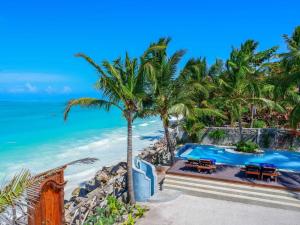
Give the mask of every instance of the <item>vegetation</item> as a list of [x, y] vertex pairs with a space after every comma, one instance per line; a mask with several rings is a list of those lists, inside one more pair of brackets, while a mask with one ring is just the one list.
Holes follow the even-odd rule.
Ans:
[[256, 128], [263, 128], [267, 127], [266, 121], [265, 123], [263, 120], [255, 120], [253, 124], [253, 127]]
[[24, 170], [17, 174], [0, 189], [0, 224], [15, 224], [20, 218], [27, 217], [27, 212], [23, 210], [25, 206], [31, 207], [28, 200], [28, 196], [26, 194], [26, 189], [30, 192], [32, 197], [38, 195], [36, 189], [35, 184], [37, 180], [31, 177], [31, 175], [28, 170]]
[[199, 141], [200, 137], [201, 131], [205, 126], [202, 122], [200, 122], [195, 118], [187, 118], [181, 122], [180, 125], [184, 131], [188, 134], [188, 139], [189, 137], [190, 141], [195, 142]]
[[217, 142], [224, 139], [226, 136], [226, 132], [223, 130], [219, 129], [217, 130], [213, 130], [208, 133], [210, 134], [208, 134], [210, 138]]
[[257, 144], [251, 141], [245, 141], [247, 142], [241, 141], [236, 144], [236, 150], [241, 152], [250, 153], [255, 153], [256, 151], [259, 147]]
[[[277, 45], [259, 52], [259, 42], [252, 40], [247, 40], [237, 48], [233, 48], [227, 60], [223, 61], [218, 58], [210, 67], [203, 57], [188, 59], [182, 69], [178, 68], [181, 61], [185, 54], [185, 50], [179, 50], [172, 54], [168, 53], [170, 38], [162, 38], [150, 45], [140, 58], [130, 58], [127, 53], [124, 59], [119, 58], [111, 62], [103, 61], [101, 65], [96, 64], [91, 58], [83, 54], [76, 55], [86, 60], [100, 75], [95, 87], [102, 93], [102, 98], [82, 98], [69, 101], [65, 111], [65, 120], [72, 106], [92, 107], [108, 109], [115, 107], [121, 110], [128, 126], [127, 160], [128, 166], [128, 185], [130, 200], [134, 203], [132, 179], [132, 123], [136, 117], [143, 117], [158, 115], [162, 120], [167, 147], [171, 156], [171, 163], [174, 159], [174, 153], [175, 147], [169, 132], [170, 118], [173, 116], [182, 118], [181, 123], [183, 128], [194, 141], [198, 138], [200, 130], [206, 126], [230, 126], [239, 128], [241, 150], [254, 147], [249, 143], [244, 141], [243, 132], [243, 127], [287, 127], [296, 129], [300, 122], [300, 26], [294, 29], [292, 36], [284, 35], [288, 51], [279, 54]], [[211, 134], [217, 138], [222, 138], [221, 134]]]
[[145, 95], [144, 77], [147, 64], [142, 56], [139, 63], [137, 58], [131, 59], [127, 53], [123, 62], [120, 57], [112, 62], [103, 61], [101, 65], [96, 64], [90, 57], [81, 53], [76, 55], [86, 60], [90, 65], [96, 69], [100, 76], [95, 86], [100, 91], [102, 91], [102, 98], [99, 99], [95, 98], [82, 98], [71, 100], [67, 104], [64, 115], [65, 121], [72, 107], [77, 106], [85, 107], [102, 108], [109, 111], [111, 107], [117, 107], [122, 113], [127, 122], [127, 141], [127, 158], [128, 180], [128, 184], [129, 200], [133, 205], [135, 202], [133, 189], [132, 166], [132, 124], [142, 106], [142, 101]]
[[[163, 124], [165, 136], [167, 143], [167, 147], [170, 153], [172, 163], [174, 160], [174, 153], [175, 147], [171, 139], [169, 131], [169, 120], [171, 115], [182, 115], [187, 116], [191, 113], [190, 111], [193, 107], [193, 101], [189, 98], [190, 92], [185, 92], [176, 77], [178, 64], [185, 53], [183, 50], [176, 51], [172, 56], [168, 57], [166, 50], [170, 41], [170, 38], [162, 38], [156, 43], [150, 45], [149, 49], [153, 49], [145, 56], [149, 59], [151, 66], [151, 70], [149, 70], [148, 77], [151, 84], [149, 87], [148, 98], [144, 103], [145, 108], [142, 114], [145, 115], [159, 115]], [[153, 48], [153, 46], [165, 46], [165, 48]]]
[[93, 215], [89, 217], [85, 223], [85, 225], [91, 225], [89, 224], [98, 225], [112, 225], [118, 223], [118, 224], [129, 225], [133, 225], [135, 224], [135, 220], [144, 216], [144, 213], [148, 210], [138, 205], [132, 205], [134, 206], [124, 204], [124, 203], [118, 200], [113, 196], [109, 196], [107, 199], [107, 207], [103, 208], [98, 207]]

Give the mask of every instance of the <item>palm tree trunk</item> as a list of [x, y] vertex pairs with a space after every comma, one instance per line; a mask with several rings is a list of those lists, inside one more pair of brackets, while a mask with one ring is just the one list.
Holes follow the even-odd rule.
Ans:
[[240, 138], [240, 142], [243, 142], [244, 140], [242, 126], [242, 122], [240, 117], [238, 121], [239, 128]]
[[171, 164], [173, 164], [175, 160], [174, 150], [170, 135], [168, 127], [169, 123], [168, 125], [168, 119], [163, 119], [163, 123], [165, 135], [166, 140], [167, 144], [167, 148], [170, 153], [171, 158], [170, 161], [171, 159]]
[[135, 204], [135, 199], [133, 187], [133, 182], [132, 163], [132, 114], [130, 111], [127, 116], [127, 123], [128, 131], [127, 136], [128, 134], [127, 141], [127, 185], [128, 189], [129, 203], [134, 204]]
[[251, 120], [250, 127], [253, 128], [254, 119], [255, 109], [254, 105], [252, 103], [250, 108], [251, 112]]

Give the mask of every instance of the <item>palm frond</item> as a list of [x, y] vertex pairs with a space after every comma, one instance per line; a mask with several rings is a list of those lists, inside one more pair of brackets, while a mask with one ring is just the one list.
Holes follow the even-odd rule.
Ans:
[[111, 106], [115, 106], [119, 108], [120, 108], [119, 106], [115, 104], [115, 103], [100, 99], [92, 98], [81, 98], [77, 99], [74, 99], [69, 101], [65, 109], [64, 114], [64, 120], [67, 120], [69, 113], [72, 107], [76, 106], [85, 107], [94, 107], [103, 108], [108, 111], [109, 110]]
[[28, 170], [24, 170], [14, 176], [11, 180], [0, 189], [0, 213], [4, 212], [5, 211], [7, 207], [12, 207], [17, 205], [21, 197], [24, 196], [26, 189], [33, 185], [35, 179], [31, 179], [31, 176], [29, 171]]
[[74, 56], [79, 57], [80, 57], [84, 59], [98, 71], [101, 75], [105, 76], [105, 74], [101, 67], [96, 63], [95, 63], [93, 59], [86, 55], [82, 53], [78, 53]]
[[227, 119], [227, 118], [221, 111], [217, 109], [205, 108], [195, 108], [194, 111], [195, 109], [195, 114], [199, 117], [209, 116], [222, 118], [223, 119]]

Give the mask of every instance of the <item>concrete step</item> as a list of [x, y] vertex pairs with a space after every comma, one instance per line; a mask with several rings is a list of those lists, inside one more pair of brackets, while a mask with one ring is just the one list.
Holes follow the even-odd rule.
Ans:
[[281, 190], [243, 185], [217, 181], [201, 179], [202, 178], [194, 178], [172, 175], [167, 175], [164, 182], [164, 188], [174, 190], [180, 191], [186, 194], [202, 197], [208, 197], [218, 199], [238, 202], [250, 204], [255, 204], [270, 207], [288, 209], [300, 211], [300, 200], [299, 193], [295, 192], [290, 192], [286, 190]]

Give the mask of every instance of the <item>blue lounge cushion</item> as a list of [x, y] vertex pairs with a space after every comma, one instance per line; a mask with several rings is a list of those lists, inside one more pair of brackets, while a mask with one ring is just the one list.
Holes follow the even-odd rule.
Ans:
[[274, 164], [264, 163], [260, 163], [260, 165], [263, 169], [265, 167], [270, 168], [274, 168], [275, 170], [276, 166]]

